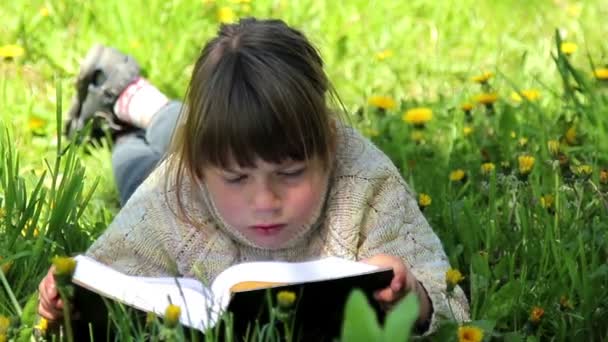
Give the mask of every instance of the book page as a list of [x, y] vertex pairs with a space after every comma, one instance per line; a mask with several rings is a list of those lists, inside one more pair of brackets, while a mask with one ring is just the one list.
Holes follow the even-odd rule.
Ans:
[[210, 290], [194, 279], [161, 277], [143, 277], [129, 276], [115, 270], [89, 257], [81, 255], [75, 258], [77, 265], [72, 280], [76, 284], [106, 297], [147, 312], [153, 312], [162, 317], [166, 308], [170, 303], [180, 306], [182, 313], [180, 320], [182, 324], [202, 331], [206, 328], [215, 325], [219, 316], [219, 303], [213, 299]]
[[372, 272], [379, 270], [380, 268], [376, 266], [335, 257], [329, 257], [323, 259], [312, 261], [294, 263], [290, 262], [284, 262], [268, 261], [244, 263], [235, 265], [220, 273], [213, 282], [211, 288], [217, 299], [222, 303], [222, 307], [226, 307], [230, 299], [230, 289], [235, 285], [242, 282], [274, 283], [278, 285], [334, 279]]

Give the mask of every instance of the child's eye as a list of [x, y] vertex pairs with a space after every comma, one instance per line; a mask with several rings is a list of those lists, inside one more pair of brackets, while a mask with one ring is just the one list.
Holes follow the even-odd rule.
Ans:
[[305, 169], [306, 168], [301, 168], [296, 170], [284, 171], [278, 173], [282, 176], [291, 177], [296, 177], [302, 175]]
[[239, 176], [226, 177], [224, 178], [227, 183], [232, 184], [237, 184], [246, 179], [246, 175], [237, 175]]

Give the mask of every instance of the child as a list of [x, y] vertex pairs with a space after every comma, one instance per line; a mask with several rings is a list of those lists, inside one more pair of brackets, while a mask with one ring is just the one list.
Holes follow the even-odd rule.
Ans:
[[[440, 318], [468, 319], [468, 304], [460, 287], [448, 298], [444, 275], [449, 265], [440, 242], [419, 210], [413, 194], [387, 156], [353, 129], [344, 124], [328, 107], [329, 98], [333, 93], [318, 52], [301, 33], [278, 20], [258, 20], [249, 18], [232, 25], [222, 25], [217, 36], [207, 43], [194, 67], [184, 107], [170, 101], [157, 89], [139, 76], [139, 68], [133, 60], [117, 51], [99, 46], [94, 48], [84, 62], [77, 82], [78, 94], [71, 112], [70, 129], [78, 129], [97, 112], [105, 112], [117, 136], [113, 156], [114, 172], [124, 205], [108, 229], [88, 250], [87, 254], [125, 273], [146, 276], [197, 276], [208, 282], [224, 269], [238, 262], [261, 260], [303, 261], [328, 256], [336, 256], [394, 268], [395, 275], [389, 287], [375, 293], [376, 298], [387, 310], [410, 291], [419, 297], [421, 308], [418, 324], [429, 333], [435, 329]], [[40, 284], [39, 314], [50, 320], [60, 319], [62, 307], [50, 271]]]

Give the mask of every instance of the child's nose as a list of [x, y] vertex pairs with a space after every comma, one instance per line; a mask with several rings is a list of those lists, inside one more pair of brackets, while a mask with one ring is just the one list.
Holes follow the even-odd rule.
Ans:
[[256, 211], [264, 212], [269, 211], [277, 211], [280, 207], [281, 201], [279, 196], [274, 186], [267, 182], [263, 182], [257, 186], [253, 195], [253, 204]]

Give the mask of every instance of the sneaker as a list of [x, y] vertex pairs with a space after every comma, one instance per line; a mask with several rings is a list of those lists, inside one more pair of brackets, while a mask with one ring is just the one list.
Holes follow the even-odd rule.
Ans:
[[110, 129], [112, 135], [127, 131], [132, 131], [134, 127], [122, 121], [114, 114], [113, 107], [122, 91], [140, 76], [140, 68], [134, 58], [115, 49], [98, 44], [90, 49], [80, 66], [80, 70], [75, 85], [77, 93], [74, 97], [68, 114], [69, 118], [65, 125], [65, 133], [70, 137], [83, 128], [89, 120], [94, 119], [92, 135], [103, 134], [98, 118], [102, 118]]

